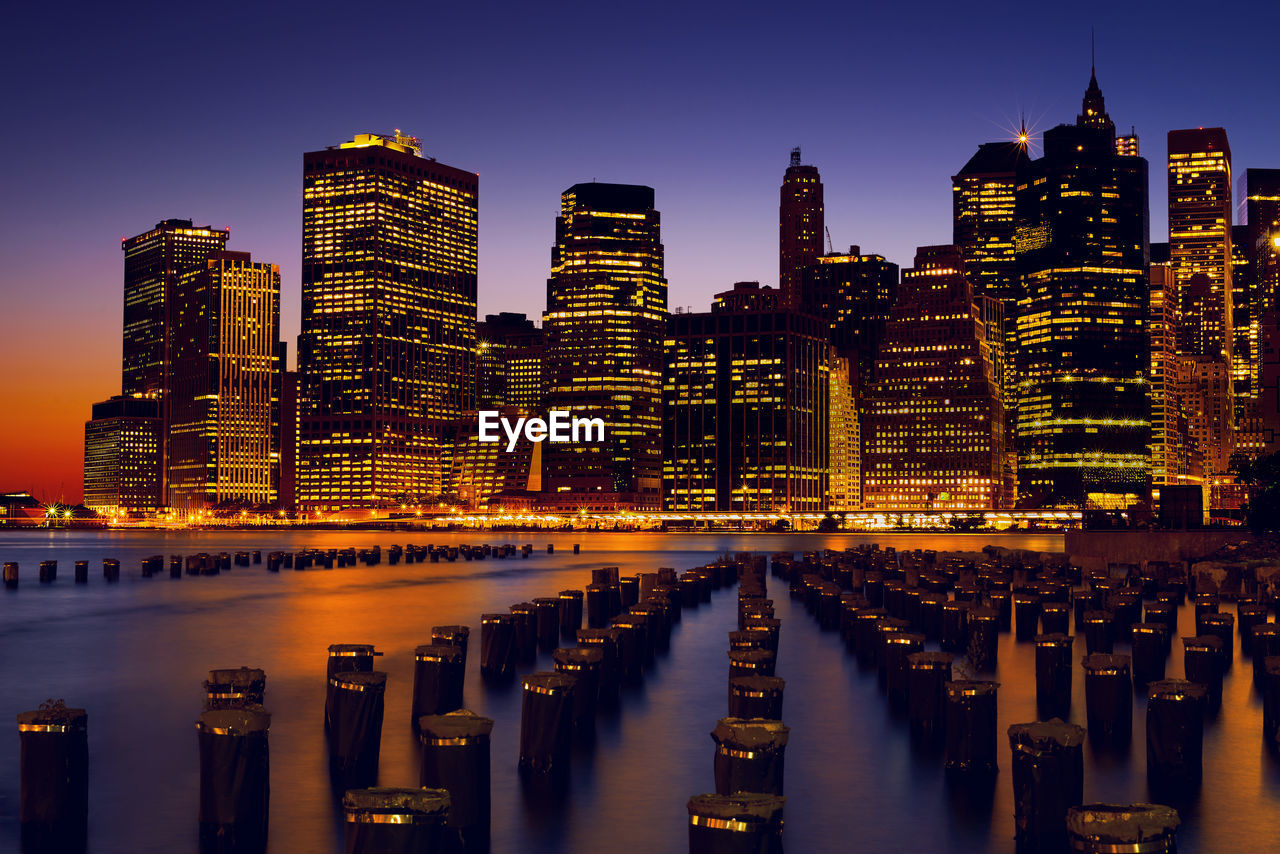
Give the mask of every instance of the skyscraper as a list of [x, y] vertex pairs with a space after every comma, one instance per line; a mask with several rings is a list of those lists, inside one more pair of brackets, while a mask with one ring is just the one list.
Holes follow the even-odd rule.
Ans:
[[172, 294], [170, 315], [174, 345], [171, 363], [169, 489], [171, 506], [188, 512], [233, 503], [249, 506], [270, 504], [277, 499], [279, 454], [278, 367], [280, 276], [277, 265], [253, 262], [248, 253], [224, 251], [212, 253], [203, 265], [190, 268], [180, 275]]
[[816, 315], [828, 324], [830, 339], [840, 356], [850, 359], [851, 376], [855, 389], [866, 387], [875, 362], [878, 345], [894, 299], [899, 275], [899, 267], [877, 254], [862, 254], [859, 246], [851, 246], [848, 253], [832, 253], [821, 255], [801, 269], [801, 296], [798, 307], [803, 311]]
[[965, 275], [961, 254], [955, 246], [931, 246], [918, 249], [914, 267], [905, 271], [881, 346], [874, 379], [867, 396], [863, 424], [863, 504], [868, 509], [939, 511], [992, 509], [1009, 506], [1011, 498], [1005, 487], [1005, 419], [981, 308]]
[[812, 264], [822, 253], [824, 226], [823, 187], [816, 167], [801, 164], [801, 153], [798, 147], [793, 149], [780, 190], [779, 222], [780, 226], [779, 259], [779, 284], [784, 302], [793, 306], [798, 302], [802, 268]]
[[136, 514], [152, 514], [162, 507], [160, 450], [162, 434], [159, 399], [152, 397], [117, 396], [93, 405], [91, 420], [85, 423], [83, 492], [84, 505], [106, 516], [113, 513]]
[[1244, 170], [1238, 181], [1238, 220], [1244, 230], [1243, 253], [1252, 271], [1252, 280], [1257, 290], [1261, 312], [1277, 308], [1277, 294], [1280, 290], [1280, 169], [1251, 169]]
[[961, 253], [967, 278], [976, 295], [990, 296], [999, 303], [999, 311], [987, 317], [988, 338], [1006, 412], [1006, 443], [1010, 464], [1016, 467], [1015, 443], [1016, 393], [1017, 378], [1013, 353], [1016, 347], [1016, 328], [1013, 322], [1021, 290], [1015, 255], [1015, 222], [1016, 189], [1030, 161], [1028, 151], [1029, 135], [1023, 127], [1016, 141], [983, 144], [952, 180], [953, 243]]
[[487, 315], [477, 328], [476, 361], [478, 409], [497, 409], [509, 407], [524, 413], [540, 412], [544, 394], [543, 364], [545, 347], [543, 331], [524, 314], [502, 312], [496, 315]]
[[965, 264], [966, 276], [976, 293], [992, 295], [1003, 302], [1011, 313], [1018, 297], [1019, 287], [1014, 244], [1015, 226], [1015, 194], [1020, 174], [1030, 162], [1026, 142], [1021, 138], [1017, 141], [982, 144], [957, 175], [952, 177], [953, 243], [960, 251]]
[[783, 307], [780, 291], [744, 281], [717, 296], [710, 312], [671, 315], [668, 325], [667, 358], [664, 388], [664, 508], [673, 511], [815, 512], [826, 508], [827, 494], [829, 356], [826, 325], [817, 317]]
[[213, 253], [224, 249], [229, 238], [229, 230], [194, 226], [191, 220], [170, 219], [157, 223], [153, 229], [122, 241], [124, 256], [124, 298], [122, 364], [122, 395], [127, 396], [148, 396], [160, 400], [161, 437], [159, 450], [160, 506], [167, 504], [166, 478], [167, 474], [169, 406], [166, 398], [173, 345], [170, 314], [172, 295], [179, 276], [186, 270], [201, 264]]
[[1017, 438], [1019, 498], [1033, 505], [1120, 508], [1146, 500], [1148, 489], [1148, 343], [1146, 330], [1148, 242], [1147, 160], [1116, 152], [1114, 128], [1093, 76], [1076, 124], [1056, 126], [1044, 135], [1044, 156], [1031, 162], [1017, 192], [1015, 247], [1022, 284], [1015, 321], [1018, 386]]
[[474, 408], [477, 251], [478, 175], [422, 157], [418, 139], [397, 133], [393, 135], [359, 134], [350, 142], [304, 155], [302, 303], [302, 333], [299, 340], [300, 428], [297, 486], [299, 505], [315, 510], [384, 506], [434, 497], [443, 492], [448, 463], [443, 449], [450, 426], [465, 411]]
[[1203, 457], [1198, 442], [1192, 434], [1191, 409], [1193, 402], [1190, 397], [1194, 384], [1194, 359], [1177, 351], [1181, 316], [1173, 272], [1170, 263], [1153, 261], [1149, 268], [1149, 311], [1147, 323], [1150, 356], [1149, 387], [1151, 434], [1151, 474], [1153, 487], [1204, 485]]
[[1200, 357], [1232, 357], [1231, 236], [1232, 211], [1231, 155], [1225, 131], [1220, 128], [1169, 131], [1168, 137], [1169, 236], [1170, 258], [1178, 287], [1184, 289], [1191, 277], [1199, 273], [1207, 277], [1211, 298], [1184, 311], [1185, 349]]
[[543, 329], [546, 343], [546, 405], [549, 410], [568, 410], [578, 417], [600, 417], [606, 424], [604, 443], [549, 444], [545, 454], [544, 501], [556, 507], [654, 509], [660, 507], [662, 476], [662, 383], [664, 327], [668, 307], [659, 211], [655, 210], [653, 189], [645, 186], [582, 182], [564, 191], [556, 228]]
[[1180, 350], [1196, 359], [1196, 394], [1202, 404], [1196, 408], [1200, 422], [1192, 428], [1201, 441], [1210, 477], [1227, 475], [1235, 445], [1235, 423], [1242, 414], [1234, 406], [1235, 391], [1248, 395], [1248, 352], [1240, 354], [1245, 363], [1236, 365], [1233, 322], [1231, 156], [1226, 134], [1222, 127], [1170, 131], [1168, 135], [1168, 184], [1170, 260], [1178, 289], [1182, 315]]

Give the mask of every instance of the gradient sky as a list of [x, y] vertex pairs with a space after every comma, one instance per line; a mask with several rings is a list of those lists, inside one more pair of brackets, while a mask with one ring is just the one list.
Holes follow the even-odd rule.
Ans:
[[27, 489], [52, 500], [80, 498], [83, 428], [92, 402], [119, 393], [123, 262], [118, 240], [172, 216], [232, 229], [230, 247], [280, 265], [283, 279], [282, 334], [292, 345], [300, 314], [301, 153], [350, 139], [355, 132], [402, 130], [423, 138], [424, 154], [480, 174], [480, 312], [542, 312], [558, 194], [572, 183], [591, 179], [652, 185], [661, 211], [671, 305], [705, 309], [712, 295], [741, 279], [777, 284], [777, 189], [793, 145], [822, 171], [828, 225], [837, 251], [854, 244], [909, 266], [915, 246], [950, 241], [950, 178], [982, 142], [1009, 138], [1022, 112], [1038, 131], [1075, 118], [1088, 79], [1090, 26], [1096, 29], [1098, 79], [1119, 130], [1135, 126], [1153, 170], [1151, 237], [1165, 239], [1165, 132], [1172, 128], [1222, 125], [1229, 133], [1236, 167], [1280, 167], [1280, 113], [1274, 62], [1280, 3], [1184, 2], [941, 3], [907, 1], [873, 6], [856, 2], [697, 5], [629, 3], [244, 3], [19, 4], [6, 12], [0, 222], [0, 333], [7, 364], [0, 376], [6, 413], [0, 424], [0, 490]]

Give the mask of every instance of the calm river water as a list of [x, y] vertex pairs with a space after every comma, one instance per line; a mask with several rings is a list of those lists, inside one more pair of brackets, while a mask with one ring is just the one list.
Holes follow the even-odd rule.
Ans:
[[[251, 533], [61, 532], [0, 533], [0, 560], [21, 562], [21, 589], [0, 596], [0, 726], [12, 727], [0, 741], [0, 851], [17, 851], [18, 750], [13, 717], [51, 697], [88, 709], [91, 771], [90, 849], [93, 854], [196, 851], [198, 762], [195, 728], [207, 669], [245, 665], [265, 668], [271, 724], [271, 852], [339, 852], [343, 819], [330, 791], [322, 720], [327, 645], [337, 642], [370, 642], [385, 654], [377, 667], [389, 673], [379, 784], [416, 786], [419, 751], [409, 725], [413, 647], [429, 641], [431, 625], [461, 623], [472, 626], [466, 706], [497, 721], [493, 736], [493, 851], [498, 852], [686, 851], [688, 796], [713, 790], [711, 729], [726, 712], [727, 632], [735, 626], [735, 592], [718, 591], [711, 605], [688, 611], [641, 688], [628, 690], [617, 713], [600, 720], [595, 748], [575, 754], [570, 792], [556, 803], [524, 789], [517, 776], [520, 683], [496, 689], [478, 679], [479, 615], [590, 582], [590, 569], [617, 564], [624, 575], [668, 565], [683, 571], [729, 551], [841, 549], [871, 539], [855, 536], [334, 532]], [[823, 634], [776, 578], [768, 579], [782, 627], [777, 673], [787, 681], [786, 849], [793, 852], [1013, 852], [1013, 810], [1006, 727], [1035, 719], [1034, 646], [1001, 634], [998, 663], [1001, 772], [989, 792], [947, 785], [939, 757], [914, 754], [905, 723], [890, 715], [873, 672], [860, 672], [833, 633]], [[1280, 825], [1280, 766], [1261, 749], [1261, 703], [1237, 650], [1220, 713], [1205, 727], [1204, 783], [1197, 800], [1177, 805], [1184, 818], [1180, 852], [1273, 852]], [[213, 577], [141, 578], [143, 556], [218, 551], [384, 546], [407, 543], [535, 543], [532, 558], [271, 573], [259, 565]], [[1148, 801], [1145, 767], [1145, 700], [1135, 697], [1134, 738], [1127, 756], [1086, 751], [1086, 801]], [[1060, 550], [1060, 536], [887, 535], [878, 539], [894, 547], [977, 550], [989, 541], [1008, 547]], [[59, 580], [49, 587], [36, 583], [38, 561], [59, 559]], [[121, 559], [121, 582], [109, 586], [100, 577], [103, 556]], [[1073, 721], [1084, 718], [1083, 677], [1076, 667]], [[88, 586], [72, 584], [72, 561], [91, 560]], [[1167, 675], [1182, 676], [1181, 645], [1176, 642]], [[1194, 620], [1186, 607], [1179, 620], [1184, 634]], [[544, 653], [530, 670], [553, 669]]]

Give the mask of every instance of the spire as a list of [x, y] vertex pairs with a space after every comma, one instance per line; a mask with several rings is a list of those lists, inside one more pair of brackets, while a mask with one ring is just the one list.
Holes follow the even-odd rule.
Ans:
[[1081, 114], [1077, 117], [1077, 126], [1095, 127], [1107, 130], [1114, 136], [1114, 124], [1107, 113], [1105, 106], [1105, 100], [1098, 84], [1096, 76], [1096, 54], [1093, 31], [1091, 27], [1091, 77], [1083, 99]]
[[801, 165], [801, 148], [798, 146], [793, 148], [790, 155], [790, 166], [797, 166]]

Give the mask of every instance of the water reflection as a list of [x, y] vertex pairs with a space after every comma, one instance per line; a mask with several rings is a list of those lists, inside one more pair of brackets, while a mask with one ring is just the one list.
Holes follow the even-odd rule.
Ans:
[[[589, 583], [591, 569], [614, 564], [625, 574], [701, 564], [727, 550], [792, 551], [848, 547], [869, 537], [572, 534], [207, 533], [199, 534], [49, 532], [0, 536], [0, 559], [20, 561], [25, 571], [21, 590], [0, 597], [0, 720], [53, 697], [88, 709], [91, 771], [90, 835], [92, 852], [197, 851], [198, 766], [194, 730], [206, 670], [247, 664], [267, 671], [267, 707], [273, 712], [271, 853], [341, 851], [342, 815], [330, 789], [323, 723], [326, 647], [333, 642], [368, 642], [385, 653], [376, 666], [389, 674], [379, 784], [412, 787], [418, 780], [420, 753], [410, 727], [413, 649], [430, 641], [431, 626], [458, 623], [472, 627], [465, 694], [468, 707], [497, 721], [492, 737], [493, 851], [686, 850], [686, 798], [713, 789], [711, 728], [726, 712], [727, 632], [736, 627], [732, 592], [723, 592], [673, 625], [671, 646], [638, 686], [624, 686], [617, 709], [600, 709], [594, 745], [577, 743], [566, 794], [522, 785], [518, 773], [520, 681], [490, 682], [479, 679], [479, 614]], [[1000, 772], [989, 785], [948, 781], [940, 753], [912, 749], [907, 720], [890, 714], [874, 670], [860, 670], [834, 633], [826, 633], [769, 578], [782, 633], [776, 672], [787, 681], [785, 716], [788, 725], [786, 843], [790, 851], [845, 851], [855, 839], [859, 850], [998, 852], [1014, 851], [1007, 726], [1035, 719], [1034, 645], [1000, 634], [995, 672], [984, 676], [1001, 682], [998, 710]], [[1267, 850], [1280, 819], [1280, 765], [1262, 749], [1260, 702], [1240, 651], [1224, 682], [1223, 710], [1205, 726], [1203, 785], [1198, 793], [1183, 793], [1180, 851]], [[531, 558], [270, 573], [261, 567], [237, 567], [217, 577], [139, 578], [140, 558], [154, 554], [408, 543], [536, 543]], [[1132, 741], [1122, 749], [1085, 750], [1085, 799], [1126, 802], [1152, 800], [1145, 771], [1145, 695], [1135, 693]], [[0, 850], [17, 850], [17, 738], [0, 738]], [[964, 536], [882, 536], [898, 548], [979, 549], [987, 540]], [[1085, 718], [1082, 638], [1075, 641], [1071, 720]], [[33, 584], [34, 566], [53, 556], [66, 568], [51, 588]], [[1003, 537], [1001, 545], [1042, 550], [1060, 548], [1060, 538]], [[89, 586], [72, 585], [69, 570], [74, 559], [91, 560]], [[101, 581], [102, 557], [122, 560], [119, 584]], [[517, 671], [553, 670], [551, 655], [541, 652]], [[1183, 676], [1182, 651], [1176, 639], [1166, 676]], [[1189, 603], [1179, 625], [1194, 625]]]

